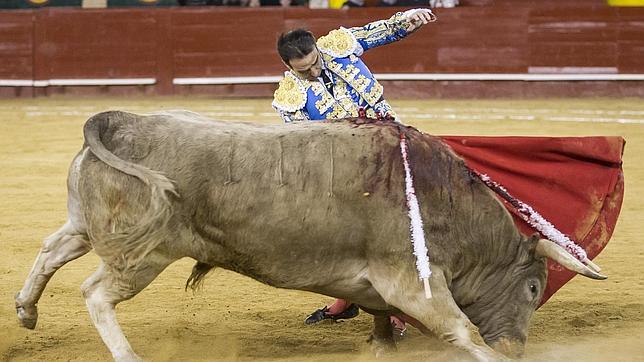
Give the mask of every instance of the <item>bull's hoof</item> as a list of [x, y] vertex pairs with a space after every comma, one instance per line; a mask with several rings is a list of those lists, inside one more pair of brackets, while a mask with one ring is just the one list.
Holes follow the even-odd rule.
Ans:
[[38, 317], [37, 307], [34, 305], [30, 306], [26, 306], [21, 303], [18, 299], [18, 294], [16, 294], [16, 310], [18, 318], [22, 327], [29, 329], [34, 329], [36, 325]]
[[388, 356], [397, 351], [396, 342], [392, 339], [387, 339], [377, 338], [372, 335], [368, 338], [368, 343], [370, 343], [370, 349], [373, 355], [377, 358], [382, 358]]
[[393, 335], [393, 339], [395, 343], [400, 343], [405, 337], [407, 333], [407, 330], [404, 326], [403, 328], [397, 327], [393, 327], [393, 331], [392, 329]]
[[132, 352], [127, 354], [121, 355], [113, 355], [114, 360], [117, 362], [144, 362], [144, 360], [134, 353]]

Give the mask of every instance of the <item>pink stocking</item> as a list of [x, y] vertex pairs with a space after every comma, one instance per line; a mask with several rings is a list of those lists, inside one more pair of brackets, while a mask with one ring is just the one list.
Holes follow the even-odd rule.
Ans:
[[328, 305], [328, 309], [326, 313], [329, 315], [336, 315], [341, 313], [348, 309], [348, 308], [352, 303], [346, 300], [341, 299], [337, 299], [334, 303], [329, 306]]

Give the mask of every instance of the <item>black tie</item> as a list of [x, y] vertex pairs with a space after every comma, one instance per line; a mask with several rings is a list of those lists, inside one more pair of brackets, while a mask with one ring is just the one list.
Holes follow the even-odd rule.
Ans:
[[324, 70], [321, 72], [321, 76], [324, 84], [329, 93], [333, 94], [333, 84], [331, 80], [327, 74], [325, 70]]

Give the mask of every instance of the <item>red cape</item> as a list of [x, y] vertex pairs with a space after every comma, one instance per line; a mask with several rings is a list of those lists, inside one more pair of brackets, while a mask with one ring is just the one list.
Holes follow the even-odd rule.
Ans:
[[[465, 159], [468, 166], [480, 173], [485, 174], [504, 187], [516, 198], [529, 205], [559, 230], [585, 249], [590, 259], [595, 258], [607, 244], [613, 232], [622, 203], [624, 187], [622, 167], [622, 157], [625, 140], [620, 137], [492, 137], [442, 136], [443, 140], [458, 154]], [[548, 261], [549, 274], [542, 304], [575, 275], [554, 262]], [[511, 213], [521, 231], [529, 235], [536, 231], [519, 217], [513, 207], [502, 200]]]

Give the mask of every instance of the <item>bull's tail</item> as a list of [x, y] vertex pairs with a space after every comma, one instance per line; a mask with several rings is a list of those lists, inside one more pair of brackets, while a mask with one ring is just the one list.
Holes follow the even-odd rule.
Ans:
[[117, 117], [122, 114], [118, 112], [103, 112], [92, 117], [85, 123], [84, 130], [84, 136], [85, 140], [93, 154], [106, 164], [126, 174], [136, 177], [150, 187], [154, 197], [161, 202], [168, 203], [168, 193], [178, 196], [173, 183], [165, 176], [161, 173], [150, 169], [144, 166], [126, 161], [116, 156], [105, 147], [101, 140], [101, 136], [109, 127], [110, 117]]
[[106, 148], [102, 141], [102, 135], [106, 134], [110, 126], [110, 120], [119, 117], [123, 117], [123, 113], [117, 112], [103, 112], [92, 117], [85, 123], [84, 130], [85, 141], [91, 152], [100, 160], [109, 166], [125, 174], [136, 177], [150, 188], [150, 200], [145, 214], [139, 220], [137, 224], [126, 230], [112, 233], [108, 235], [107, 240], [102, 240], [94, 245], [97, 252], [114, 271], [124, 274], [132, 269], [136, 270], [141, 260], [159, 245], [163, 240], [162, 234], [172, 215], [169, 194], [179, 196], [172, 181], [161, 173], [150, 169], [144, 166], [121, 159]]

